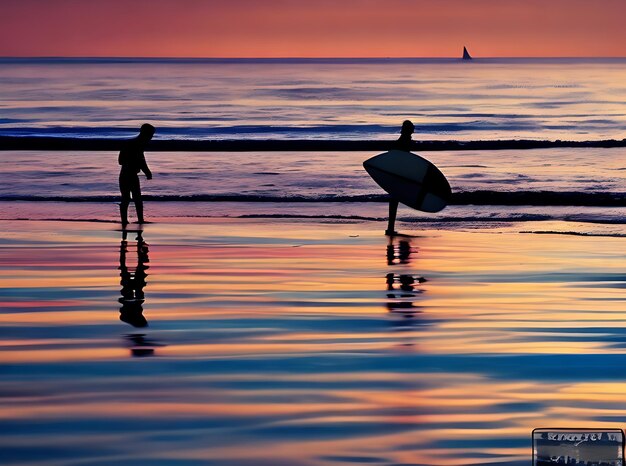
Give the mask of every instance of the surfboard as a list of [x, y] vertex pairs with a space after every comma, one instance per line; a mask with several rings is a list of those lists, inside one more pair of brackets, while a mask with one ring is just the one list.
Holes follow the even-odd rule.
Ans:
[[405, 151], [394, 150], [372, 157], [363, 163], [364, 168], [376, 183], [394, 198], [405, 205], [421, 211], [434, 213], [444, 209], [451, 199], [451, 189], [447, 180], [441, 171], [429, 161], [417, 155]]

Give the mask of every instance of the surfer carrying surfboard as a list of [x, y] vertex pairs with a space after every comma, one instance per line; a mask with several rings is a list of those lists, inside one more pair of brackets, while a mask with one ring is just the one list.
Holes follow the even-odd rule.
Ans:
[[411, 136], [414, 131], [414, 125], [408, 120], [403, 123], [400, 137], [395, 143], [393, 149], [388, 152], [377, 155], [363, 162], [364, 168], [374, 181], [390, 195], [388, 225], [386, 235], [396, 235], [395, 224], [397, 209], [400, 202], [409, 207], [424, 212], [438, 212], [445, 208], [451, 198], [451, 187], [442, 172], [434, 165], [424, 158], [411, 152], [412, 141]]
[[[409, 120], [405, 120], [402, 125], [401, 129], [400, 136], [395, 143], [394, 149], [409, 152], [411, 151], [412, 137], [415, 128], [413, 123]], [[389, 235], [389, 236], [398, 234], [395, 230], [395, 223], [399, 201], [392, 197], [389, 202], [389, 208], [388, 227], [384, 234]]]
[[144, 223], [143, 208], [143, 203], [138, 173], [142, 170], [148, 180], [152, 179], [152, 174], [147, 165], [144, 154], [144, 149], [146, 145], [152, 138], [155, 132], [154, 126], [146, 123], [141, 126], [139, 135], [131, 140], [126, 141], [119, 154], [118, 158], [118, 162], [121, 167], [119, 178], [119, 184], [121, 195], [120, 211], [122, 227], [128, 225], [128, 209], [131, 199], [135, 203], [136, 211], [139, 223]]

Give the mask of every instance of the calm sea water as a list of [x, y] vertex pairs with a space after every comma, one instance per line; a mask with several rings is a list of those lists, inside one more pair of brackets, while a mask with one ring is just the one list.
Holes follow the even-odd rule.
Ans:
[[626, 128], [626, 59], [596, 60], [549, 60], [483, 59], [467, 63], [459, 60], [246, 60], [16, 60], [0, 59], [0, 135], [55, 135], [89, 137], [111, 137], [130, 136], [139, 124], [148, 121], [158, 127], [157, 138], [257, 139], [282, 138], [388, 139], [394, 137], [402, 120], [409, 118], [417, 124], [416, 139], [491, 139], [495, 138], [574, 139], [623, 138]]

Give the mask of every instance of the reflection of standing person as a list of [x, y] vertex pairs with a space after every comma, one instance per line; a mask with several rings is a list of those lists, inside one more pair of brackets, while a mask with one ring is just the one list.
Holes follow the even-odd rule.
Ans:
[[[402, 125], [400, 136], [394, 145], [394, 149], [403, 151], [410, 152], [412, 143], [412, 136], [415, 128], [413, 124], [410, 120], [405, 120]], [[395, 230], [395, 223], [399, 201], [393, 198], [389, 202], [389, 212], [388, 227], [384, 234], [389, 235], [394, 235], [398, 233]]]
[[149, 324], [143, 315], [143, 305], [145, 297], [144, 289], [148, 275], [146, 271], [149, 267], [149, 252], [147, 243], [143, 239], [142, 232], [137, 233], [136, 247], [137, 267], [127, 266], [127, 254], [129, 245], [127, 239], [127, 233], [124, 229], [122, 240], [120, 244], [120, 283], [122, 287], [120, 291], [121, 297], [117, 300], [121, 303], [120, 314], [120, 320], [137, 328], [145, 327]]
[[145, 124], [141, 126], [139, 135], [133, 139], [126, 142], [119, 154], [118, 162], [121, 167], [119, 179], [119, 183], [121, 195], [120, 211], [122, 226], [128, 225], [128, 207], [132, 198], [135, 205], [139, 223], [144, 223], [143, 208], [143, 203], [138, 173], [142, 170], [148, 180], [152, 179], [152, 174], [147, 165], [144, 154], [144, 149], [146, 145], [152, 138], [155, 132], [155, 128], [149, 124]]
[[387, 264], [391, 266], [401, 266], [393, 271], [386, 274], [385, 279], [388, 301], [385, 305], [391, 314], [400, 315], [406, 319], [413, 319], [417, 314], [422, 312], [418, 303], [420, 295], [425, 291], [417, 287], [427, 281], [425, 278], [405, 272], [412, 272], [412, 268], [405, 267], [411, 263], [411, 255], [417, 252], [417, 248], [413, 247], [410, 241], [406, 240], [399, 241], [396, 247], [394, 238], [391, 238], [387, 247], [386, 255], [387, 257]]
[[[148, 323], [143, 314], [143, 307], [145, 300], [144, 288], [146, 288], [150, 258], [148, 245], [144, 240], [142, 231], [137, 231], [136, 242], [127, 240], [128, 230], [124, 229], [122, 233], [122, 240], [120, 244], [120, 259], [119, 268], [120, 272], [121, 296], [118, 300], [121, 305], [120, 311], [120, 320], [136, 328], [143, 328], [148, 327]], [[153, 356], [156, 347], [163, 346], [148, 339], [144, 333], [131, 333], [126, 336], [132, 356], [138, 357]], [[130, 264], [127, 263], [129, 248], [133, 251], [136, 247], [136, 267], [134, 256], [130, 260]]]

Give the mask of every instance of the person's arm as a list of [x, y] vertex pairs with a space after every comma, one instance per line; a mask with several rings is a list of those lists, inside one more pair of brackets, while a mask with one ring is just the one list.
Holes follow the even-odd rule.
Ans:
[[140, 167], [141, 171], [143, 171], [146, 176], [148, 180], [152, 179], [152, 174], [148, 166], [143, 152], [141, 154], [141, 163]]

